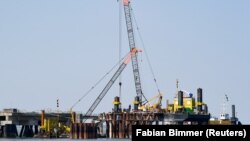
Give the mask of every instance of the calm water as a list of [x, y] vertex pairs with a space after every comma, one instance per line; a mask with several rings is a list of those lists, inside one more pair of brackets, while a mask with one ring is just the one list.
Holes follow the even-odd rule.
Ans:
[[[6, 139], [0, 138], [0, 141], [27, 141], [25, 140], [30, 141], [34, 140], [37, 141], [69, 141], [67, 140], [76, 141], [81, 141], [78, 139], [36, 139], [32, 138], [28, 139]], [[87, 139], [90, 141], [132, 141], [129, 139]]]

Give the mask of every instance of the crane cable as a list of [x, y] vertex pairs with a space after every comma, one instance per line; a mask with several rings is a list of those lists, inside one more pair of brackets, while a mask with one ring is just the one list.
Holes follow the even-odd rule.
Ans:
[[157, 82], [153, 69], [147, 53], [147, 51], [143, 40], [141, 34], [136, 20], [135, 15], [133, 11], [132, 6], [131, 8], [132, 16], [135, 22], [136, 29], [138, 32], [139, 37], [142, 44], [143, 49], [145, 53], [147, 62], [149, 66], [151, 74], [152, 74], [154, 80], [158, 93], [160, 93], [160, 90], [158, 85]]
[[72, 110], [77, 104], [81, 102], [81, 100], [89, 94], [99, 83], [103, 81], [106, 76], [110, 74], [110, 72], [112, 72], [116, 66], [120, 64], [120, 62], [126, 57], [124, 57], [120, 59], [109, 71], [96, 82], [88, 91], [84, 93], [85, 94], [81, 96], [78, 101], [77, 101], [71, 106], [70, 111], [72, 111]]
[[[122, 0], [117, 1], [119, 4], [119, 60], [121, 59], [122, 51], [122, 10], [123, 6], [122, 4]], [[120, 101], [122, 101], [122, 73], [119, 77], [119, 93]]]

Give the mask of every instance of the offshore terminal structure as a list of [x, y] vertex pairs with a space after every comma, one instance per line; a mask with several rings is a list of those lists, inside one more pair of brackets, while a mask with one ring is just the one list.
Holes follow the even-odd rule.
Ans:
[[[86, 139], [103, 137], [110, 138], [132, 138], [132, 125], [209, 125], [207, 124], [215, 125], [219, 124], [224, 125], [236, 125], [240, 124], [235, 114], [235, 105], [232, 105], [232, 113], [231, 117], [226, 113], [221, 114], [220, 119], [211, 119], [210, 114], [208, 111], [208, 105], [203, 100], [203, 92], [202, 88], [198, 88], [196, 98], [193, 94], [179, 89], [178, 82], [177, 80], [177, 91], [172, 102], [166, 100], [166, 106], [162, 106], [163, 95], [160, 93], [151, 99], [148, 99], [143, 95], [139, 70], [137, 54], [142, 51], [140, 49], [136, 48], [130, 1], [128, 0], [123, 0], [123, 5], [127, 30], [129, 46], [130, 51], [122, 60], [120, 65], [116, 71], [85, 114], [76, 114], [71, 108], [71, 112], [63, 113], [49, 112], [42, 110], [41, 113], [30, 112], [30, 113], [21, 112], [17, 109], [4, 109], [0, 114], [0, 137], [44, 137], [49, 138], [54, 137], [61, 138], [65, 137], [75, 139]], [[121, 102], [118, 96], [114, 97], [112, 112], [105, 113], [101, 113], [97, 115], [92, 115], [93, 112], [126, 67], [132, 61], [132, 65], [136, 94], [132, 105], [124, 109], [121, 108]], [[20, 126], [20, 131], [16, 128]], [[151, 102], [156, 99], [156, 102]]]

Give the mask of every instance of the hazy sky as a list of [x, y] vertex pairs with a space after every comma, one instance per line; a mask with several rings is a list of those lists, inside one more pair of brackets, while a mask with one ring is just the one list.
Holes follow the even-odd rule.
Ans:
[[[60, 110], [68, 111], [72, 105], [118, 61], [119, 57], [119, 5], [116, 0], [0, 0], [0, 109], [7, 108], [16, 108], [26, 111], [39, 111], [43, 109], [49, 109], [56, 110], [56, 99], [59, 99]], [[166, 99], [172, 101], [176, 90], [176, 79], [179, 79], [181, 89], [191, 92], [196, 96], [197, 88], [201, 87], [204, 91], [204, 101], [208, 104], [210, 113], [214, 116], [219, 116], [225, 93], [229, 98], [229, 104], [236, 104], [237, 115], [243, 123], [250, 123], [249, 97], [250, 91], [250, 17], [250, 0], [211, 0], [207, 1], [193, 0], [133, 0], [132, 4], [134, 13], [155, 74], [160, 90], [164, 93], [163, 104], [164, 108]], [[147, 64], [145, 52], [139, 55], [140, 70], [143, 92], [149, 99], [158, 93]], [[136, 94], [134, 84], [131, 63], [122, 74], [123, 85], [122, 90], [122, 105], [125, 109], [131, 104]], [[84, 114], [97, 96], [105, 86], [108, 80], [112, 77], [113, 72], [73, 109]], [[113, 98], [119, 93], [118, 83], [115, 83], [94, 113], [111, 111]], [[124, 15], [122, 21], [123, 33], [122, 52], [124, 56], [129, 50]], [[142, 48], [142, 44], [136, 35], [137, 47]]]

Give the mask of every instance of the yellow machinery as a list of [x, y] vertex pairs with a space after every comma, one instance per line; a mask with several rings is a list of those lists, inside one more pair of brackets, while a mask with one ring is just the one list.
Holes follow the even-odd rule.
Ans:
[[40, 129], [41, 135], [48, 137], [54, 137], [65, 136], [69, 135], [70, 131], [70, 127], [69, 127], [63, 123], [59, 121], [59, 117], [53, 117], [45, 118], [45, 113], [43, 109], [41, 116], [41, 125]]
[[[192, 97], [183, 97], [183, 105], [184, 111], [189, 112], [193, 112], [195, 108], [195, 99]], [[174, 98], [174, 104], [172, 104], [173, 107], [169, 106], [169, 109], [171, 107], [171, 111], [172, 109], [175, 113], [178, 109], [178, 98]]]
[[58, 118], [47, 118], [45, 119], [44, 120], [44, 125], [40, 127], [41, 131], [41, 133], [42, 131], [44, 135], [51, 136], [59, 137], [61, 135], [68, 135], [70, 132], [70, 128], [67, 126], [59, 122]]
[[[207, 108], [206, 104], [202, 102], [202, 89], [199, 88], [197, 91], [197, 102], [191, 93], [184, 91], [178, 91], [178, 93], [176, 97], [175, 96], [174, 101], [172, 104], [168, 104], [167, 102], [167, 109], [165, 109], [169, 112], [184, 112], [193, 113], [195, 108], [197, 111], [198, 112], [207, 112]], [[182, 94], [184, 93], [188, 94], [185, 96]], [[204, 105], [204, 109], [202, 108]], [[178, 103], [179, 102], [181, 103]]]
[[54, 132], [54, 129], [57, 128], [58, 128], [59, 124], [58, 119], [56, 118], [51, 118], [47, 119], [44, 119], [44, 124], [45, 125], [41, 126], [41, 129], [45, 131], [46, 132], [50, 132], [48, 133], [53, 132]]
[[[163, 96], [160, 92], [159, 94], [155, 96], [149, 100], [148, 101], [148, 102], [140, 106], [139, 105], [139, 110], [146, 111], [159, 111], [161, 110], [161, 106], [162, 96]], [[153, 101], [157, 100], [158, 97], [158, 101], [156, 102]]]

